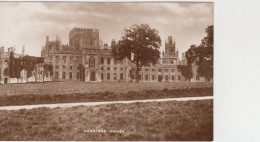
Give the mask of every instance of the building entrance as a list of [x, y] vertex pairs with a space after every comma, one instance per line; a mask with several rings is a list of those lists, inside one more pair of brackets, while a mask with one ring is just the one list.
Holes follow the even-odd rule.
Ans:
[[90, 81], [95, 81], [95, 72], [91, 72], [90, 79]]
[[8, 78], [4, 78], [4, 84], [7, 84], [8, 80]]

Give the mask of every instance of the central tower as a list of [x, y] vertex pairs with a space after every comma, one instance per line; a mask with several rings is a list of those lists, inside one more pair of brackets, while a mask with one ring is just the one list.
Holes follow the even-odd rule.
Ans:
[[162, 58], [162, 63], [166, 65], [175, 65], [179, 64], [178, 51], [176, 51], [176, 49], [175, 38], [173, 42], [172, 37], [173, 36], [168, 36], [168, 41], [165, 42], [165, 53]]
[[99, 41], [99, 30], [97, 29], [76, 28], [75, 28], [71, 30], [69, 34], [69, 45], [82, 53], [82, 66], [85, 68], [83, 69], [85, 72], [85, 76], [84, 80], [87, 82], [101, 82], [100, 72], [99, 63], [99, 48], [100, 50]]
[[166, 51], [165, 54], [168, 55], [175, 55], [175, 39], [173, 43], [172, 36], [169, 36], [168, 38], [168, 42], [165, 42], [165, 47]]

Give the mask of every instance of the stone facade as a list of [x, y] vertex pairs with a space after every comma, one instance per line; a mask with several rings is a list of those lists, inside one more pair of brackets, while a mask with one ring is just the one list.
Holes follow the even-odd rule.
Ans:
[[9, 74], [9, 67], [10, 59], [9, 57], [12, 50], [14, 53], [15, 49], [15, 48], [12, 47], [8, 48], [8, 52], [6, 52], [4, 51], [4, 47], [0, 47], [0, 84], [4, 84], [5, 82], [5, 84], [10, 83]]
[[[41, 55], [46, 63], [51, 63], [53, 66], [53, 80], [72, 81], [99, 82], [134, 82], [135, 74], [135, 65], [125, 58], [121, 61], [118, 61], [112, 58], [111, 53], [111, 46], [116, 43], [112, 39], [111, 45], [105, 44], [104, 45], [102, 41], [99, 36], [99, 30], [97, 29], [74, 28], [70, 31], [69, 36], [69, 45], [62, 45], [58, 35], [54, 41], [50, 41], [48, 35], [46, 38], [46, 42], [44, 47], [42, 48]], [[182, 63], [185, 63], [185, 61], [180, 61], [178, 54], [178, 51], [176, 51], [176, 44], [170, 35], [165, 43], [165, 51], [160, 61], [154, 66], [142, 67], [142, 68], [139, 74], [140, 82], [176, 82], [185, 81], [185, 78], [181, 75], [181, 71], [176, 66]]]
[[14, 58], [19, 58], [24, 56], [24, 46], [23, 49], [23, 54], [16, 54], [15, 52], [15, 48], [13, 47], [8, 48], [8, 51], [6, 52], [4, 51], [4, 47], [0, 47], [0, 84], [19, 83], [35, 82], [52, 81], [51, 74], [50, 76], [50, 71], [45, 71], [46, 73], [44, 74], [46, 74], [43, 78], [43, 65], [45, 64], [36, 64], [33, 71], [32, 76], [29, 78], [28, 78], [26, 69], [22, 69], [20, 72], [20, 78], [11, 78], [9, 73], [10, 61], [10, 53], [13, 52], [14, 54]]

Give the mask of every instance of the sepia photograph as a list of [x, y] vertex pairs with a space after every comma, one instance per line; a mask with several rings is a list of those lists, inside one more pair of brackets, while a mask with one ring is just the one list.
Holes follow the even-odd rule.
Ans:
[[213, 76], [214, 64], [214, 2], [93, 2], [80, 1], [76, 2], [61, 2], [0, 2], [0, 141], [213, 141], [213, 90], [214, 80]]

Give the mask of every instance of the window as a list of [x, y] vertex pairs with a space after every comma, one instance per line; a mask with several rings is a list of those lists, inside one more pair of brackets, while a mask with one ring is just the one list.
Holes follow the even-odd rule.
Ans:
[[166, 81], [168, 81], [168, 75], [166, 75], [165, 78]]
[[71, 71], [72, 70], [72, 66], [70, 66]]
[[181, 80], [181, 76], [178, 76], [178, 79]]
[[59, 72], [57, 70], [55, 73], [55, 78], [59, 78]]
[[77, 72], [76, 77], [78, 80], [80, 77], [80, 76], [79, 72]]
[[66, 77], [66, 73], [64, 72], [63, 71], [62, 78], [65, 78]]
[[116, 59], [114, 59], [114, 64], [118, 64], [120, 62]]
[[146, 72], [148, 72], [148, 69], [145, 69]]
[[145, 75], [145, 80], [148, 80], [148, 75]]
[[59, 67], [58, 65], [57, 65], [55, 65], [55, 69], [57, 69], [58, 71]]
[[156, 70], [152, 69], [152, 73], [153, 72]]
[[101, 70], [103, 70], [103, 67], [101, 67]]
[[110, 58], [107, 59], [107, 63], [109, 66], [110, 62]]
[[77, 56], [77, 62], [81, 62], [81, 57], [79, 56]]
[[61, 66], [64, 68], [62, 69], [66, 69], [66, 66], [65, 65]]
[[104, 64], [104, 58], [101, 58], [101, 64]]
[[107, 67], [107, 70], [110, 70], [110, 67]]
[[159, 69], [159, 72], [161, 72], [161, 69]]
[[101, 80], [103, 80], [103, 73], [101, 73]]
[[152, 75], [152, 80], [156, 79], [154, 77], [156, 76]]
[[173, 61], [171, 61], [171, 64], [173, 64]]
[[94, 68], [95, 66], [95, 60], [93, 56], [92, 55], [89, 59], [89, 66], [90, 68]]
[[172, 76], [172, 80], [174, 80], [174, 76]]
[[114, 71], [118, 70], [117, 69], [117, 67], [114, 67]]
[[110, 80], [110, 73], [107, 73], [107, 80]]
[[143, 77], [139, 74], [138, 79], [139, 77], [139, 80], [143, 79], [140, 77]]
[[117, 80], [117, 75], [118, 74], [114, 73], [114, 80]]
[[70, 74], [69, 78], [72, 79], [72, 72], [70, 72]]
[[165, 69], [165, 72], [168, 72], [168, 69]]
[[59, 63], [59, 56], [55, 56], [55, 62], [58, 63]]
[[66, 63], [66, 56], [63, 56], [63, 63]]
[[172, 73], [174, 73], [174, 69], [172, 69]]
[[123, 74], [121, 72], [120, 76], [120, 80], [123, 80]]
[[123, 67], [121, 67], [120, 70], [123, 71]]

